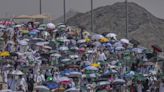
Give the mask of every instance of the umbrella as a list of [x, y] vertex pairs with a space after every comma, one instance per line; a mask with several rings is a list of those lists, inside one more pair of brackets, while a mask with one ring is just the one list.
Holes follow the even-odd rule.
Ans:
[[100, 67], [100, 64], [93, 63], [95, 64], [91, 64], [91, 66], [96, 67]]
[[51, 56], [60, 57], [61, 57], [61, 54], [55, 53], [56, 54], [51, 54]]
[[143, 65], [149, 66], [154, 65], [156, 65], [152, 62], [145, 62]]
[[109, 33], [105, 36], [111, 38], [116, 38], [117, 35], [114, 33]]
[[59, 50], [64, 51], [70, 50], [69, 49], [69, 48], [64, 46], [62, 47], [60, 47]]
[[87, 53], [94, 53], [94, 51], [92, 50], [88, 50]]
[[11, 56], [9, 55], [11, 54], [7, 51], [2, 51], [4, 52], [0, 52], [0, 56], [3, 57]]
[[67, 62], [71, 60], [68, 58], [60, 60], [63, 62]]
[[119, 46], [114, 49], [118, 51], [120, 50], [124, 50], [125, 48], [121, 46]]
[[94, 73], [90, 74], [83, 74], [82, 77], [85, 78], [96, 78], [98, 75]]
[[82, 40], [78, 40], [77, 43], [85, 43], [87, 41], [84, 39], [80, 39]]
[[61, 38], [57, 38], [58, 41], [65, 42], [69, 42], [70, 40], [63, 37], [59, 37]]
[[47, 28], [51, 29], [55, 29], [56, 26], [52, 23], [48, 23], [47, 26]]
[[66, 25], [62, 23], [58, 24], [57, 27], [58, 29], [65, 28], [66, 28]]
[[118, 72], [117, 71], [112, 69], [113, 70], [109, 70], [105, 71], [106, 72], [102, 75], [104, 76], [108, 76], [112, 74], [117, 74]]
[[79, 48], [75, 46], [70, 48], [72, 50], [78, 50]]
[[38, 33], [34, 31], [32, 31], [28, 33], [31, 35], [36, 35]]
[[45, 86], [41, 85], [40, 86], [36, 86], [35, 89], [37, 90], [41, 90], [44, 91], [42, 90], [49, 91], [49, 88]]
[[0, 25], [0, 28], [6, 28], [6, 26], [2, 25]]
[[24, 34], [28, 34], [30, 32], [27, 30], [22, 30], [20, 31]]
[[96, 34], [92, 36], [91, 39], [94, 40], [98, 40], [105, 37], [103, 37], [103, 36], [99, 34]]
[[69, 72], [67, 76], [70, 77], [78, 77], [82, 75], [82, 73], [80, 72], [70, 72], [70, 74]]
[[10, 73], [13, 75], [23, 75], [24, 73], [22, 71], [18, 70], [14, 70]]
[[45, 36], [49, 36], [51, 34], [49, 32], [45, 31], [44, 30], [42, 34]]
[[17, 27], [18, 28], [22, 27], [22, 25], [16, 25], [12, 27]]
[[120, 40], [122, 43], [129, 44], [129, 40], [127, 39], [122, 39]]
[[0, 90], [0, 92], [14, 92], [12, 90], [8, 89], [3, 89], [5, 90]]
[[97, 70], [99, 69], [93, 66], [88, 66], [84, 69], [89, 70]]
[[98, 40], [102, 43], [105, 43], [109, 41], [109, 39], [105, 38], [101, 38]]
[[49, 82], [45, 84], [47, 85], [46, 86], [50, 89], [55, 89], [59, 88], [59, 84], [58, 84], [54, 82]]
[[70, 88], [65, 91], [63, 92], [80, 92], [80, 89], [74, 88]]
[[105, 85], [109, 85], [112, 84], [108, 81], [101, 81], [97, 83], [96, 87], [105, 86]]
[[18, 44], [23, 45], [28, 45], [28, 42], [24, 40], [22, 40], [18, 42], [20, 43]]
[[141, 53], [145, 50], [142, 48], [133, 48], [132, 51], [137, 53]]
[[48, 46], [41, 46], [46, 49], [50, 49], [51, 51], [52, 47]]
[[59, 83], [64, 82], [70, 82], [71, 80], [67, 77], [60, 77], [58, 80]]
[[71, 60], [72, 59], [76, 59], [80, 57], [77, 55], [70, 55]]
[[116, 79], [112, 82], [115, 84], [124, 84], [125, 82], [125, 80], [121, 79]]

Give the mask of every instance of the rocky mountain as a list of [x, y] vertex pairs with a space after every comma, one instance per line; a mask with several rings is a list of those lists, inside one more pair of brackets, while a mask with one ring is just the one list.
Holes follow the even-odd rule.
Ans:
[[[133, 39], [137, 40], [144, 46], [149, 47], [154, 44], [158, 44], [161, 48], [164, 48], [164, 20], [156, 17], [149, 12], [145, 9], [137, 4], [132, 2], [129, 2], [128, 5], [128, 16], [129, 20], [128, 21], [128, 25], [129, 39]], [[106, 33], [113, 32], [118, 34], [120, 38], [123, 37], [125, 37], [126, 29], [126, 12], [125, 3], [123, 2], [119, 2], [112, 5], [103, 6], [93, 10], [94, 22], [93, 20], [94, 26], [94, 32], [99, 33]], [[86, 30], [90, 31], [91, 27], [90, 10], [89, 12], [83, 13], [79, 13], [72, 17], [67, 20], [67, 24], [70, 25], [77, 26], [81, 26], [85, 28]]]
[[[80, 12], [78, 12], [76, 11], [71, 9], [70, 11], [66, 12], [66, 20], [74, 16]], [[65, 16], [62, 16], [53, 21], [53, 23], [63, 23], [64, 19], [63, 21], [64, 17]]]

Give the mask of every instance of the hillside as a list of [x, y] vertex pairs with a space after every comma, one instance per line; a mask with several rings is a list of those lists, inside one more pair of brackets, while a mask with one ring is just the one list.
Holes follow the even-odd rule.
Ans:
[[[129, 2], [128, 5], [128, 13], [129, 21], [128, 19], [129, 34], [129, 38], [132, 39], [138, 40], [143, 45], [147, 47], [150, 47], [150, 45], [155, 44], [157, 44], [163, 48], [164, 48], [164, 20], [162, 19], [160, 19], [154, 16], [149, 12], [145, 9], [137, 4], [132, 2]], [[105, 6], [94, 9], [93, 13], [94, 19], [94, 32], [101, 33], [106, 33], [113, 32], [118, 34], [120, 38], [125, 36], [126, 28], [125, 23], [126, 25], [126, 12], [125, 3], [121, 2], [119, 2], [112, 5]], [[79, 13], [72, 17], [67, 20], [67, 24], [69, 25], [82, 26], [86, 28], [86, 30], [90, 31], [91, 26], [90, 23], [91, 23], [90, 18], [90, 10], [89, 12], [83, 13]]]

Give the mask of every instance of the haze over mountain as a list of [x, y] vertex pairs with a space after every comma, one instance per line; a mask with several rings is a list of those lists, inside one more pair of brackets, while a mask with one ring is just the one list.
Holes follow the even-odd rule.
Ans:
[[[143, 45], [147, 47], [149, 47], [153, 44], [157, 44], [163, 48], [164, 48], [164, 20], [156, 17], [149, 12], [145, 9], [137, 4], [132, 2], [129, 2], [128, 5], [129, 8], [128, 13], [129, 21], [128, 19], [128, 24], [129, 38], [138, 40]], [[94, 19], [94, 32], [101, 33], [107, 33], [112, 32], [117, 33], [119, 37], [123, 37], [125, 36], [126, 28], [126, 12], [125, 3], [121, 2], [119, 2], [112, 5], [109, 5], [97, 8], [98, 9], [94, 9], [93, 13]], [[90, 14], [90, 10], [89, 12], [83, 13], [79, 13], [72, 17], [67, 20], [67, 24], [69, 25], [82, 26], [86, 28], [86, 30], [90, 31], [91, 27], [90, 22], [91, 24]]]

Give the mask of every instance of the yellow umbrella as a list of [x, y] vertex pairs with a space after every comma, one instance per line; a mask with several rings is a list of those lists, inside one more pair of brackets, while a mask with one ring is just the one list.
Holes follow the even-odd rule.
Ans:
[[0, 52], [0, 56], [2, 57], [6, 57], [10, 56], [10, 53], [7, 51], [2, 51], [4, 52]]
[[90, 42], [92, 40], [88, 38], [85, 39], [86, 42]]
[[99, 41], [102, 43], [108, 42], [110, 40], [106, 38], [101, 38]]
[[21, 30], [22, 33], [25, 34], [29, 33], [29, 31], [27, 30]]
[[100, 64], [93, 63], [95, 64], [91, 64], [91, 66], [96, 67], [96, 68], [101, 66], [100, 65]]

